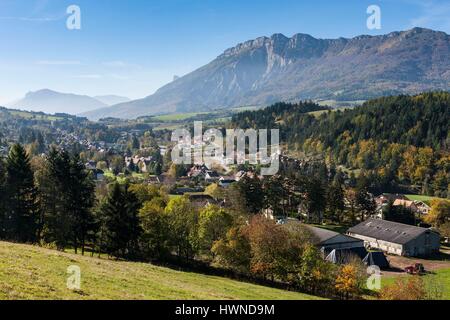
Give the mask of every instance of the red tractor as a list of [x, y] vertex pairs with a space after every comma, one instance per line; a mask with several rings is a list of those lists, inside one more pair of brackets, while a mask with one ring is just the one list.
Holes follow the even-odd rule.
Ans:
[[425, 273], [425, 269], [422, 263], [417, 263], [412, 266], [409, 266], [404, 269], [405, 272], [409, 274], [416, 275], [420, 275]]

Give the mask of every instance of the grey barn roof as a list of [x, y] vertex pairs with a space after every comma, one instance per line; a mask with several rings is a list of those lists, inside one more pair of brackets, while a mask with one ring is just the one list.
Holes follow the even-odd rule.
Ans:
[[311, 232], [319, 242], [320, 243], [324, 242], [339, 235], [339, 233], [321, 228], [309, 225], [304, 224], [304, 225], [307, 229], [311, 231]]
[[296, 225], [300, 225], [306, 228], [310, 232], [313, 237], [312, 241], [314, 245], [320, 245], [327, 241], [336, 237], [340, 236], [343, 241], [339, 243], [360, 242], [362, 242], [362, 240], [343, 234], [333, 231], [314, 226], [303, 223], [296, 219], [288, 218], [286, 222], [287, 224]]
[[431, 230], [427, 229], [390, 221], [375, 219], [369, 219], [349, 229], [346, 233], [356, 234], [389, 242], [400, 244], [405, 244], [414, 239], [425, 232]]

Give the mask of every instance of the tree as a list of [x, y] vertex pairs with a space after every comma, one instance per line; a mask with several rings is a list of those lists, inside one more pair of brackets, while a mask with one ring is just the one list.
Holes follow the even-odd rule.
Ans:
[[6, 205], [5, 203], [7, 199], [6, 194], [5, 185], [5, 178], [6, 174], [5, 170], [5, 166], [4, 162], [2, 158], [0, 158], [0, 239], [4, 239], [6, 235], [6, 218], [5, 209]]
[[326, 199], [327, 207], [327, 217], [340, 223], [342, 222], [342, 215], [345, 208], [344, 197], [344, 191], [339, 181], [336, 178], [327, 189], [327, 201]]
[[285, 251], [286, 246], [288, 242], [288, 233], [273, 221], [261, 216], [254, 216], [244, 230], [245, 234], [249, 241], [251, 249], [251, 260], [250, 266], [252, 273], [261, 276], [264, 278], [270, 277], [273, 281], [278, 274], [285, 273], [280, 270], [282, 267], [280, 263]]
[[326, 197], [324, 188], [321, 181], [313, 176], [306, 185], [306, 205], [309, 222], [314, 222], [321, 223], [322, 219], [326, 206]]
[[298, 271], [299, 282], [298, 286], [304, 290], [313, 293], [322, 292], [329, 289], [331, 283], [331, 279], [333, 279], [333, 265], [323, 260], [319, 250], [312, 244], [307, 244], [301, 257], [301, 266]]
[[264, 207], [273, 211], [274, 215], [278, 216], [281, 215], [286, 216], [285, 207], [286, 209], [285, 201], [287, 197], [286, 195], [287, 191], [284, 185], [284, 180], [280, 175], [276, 175], [268, 178], [264, 180], [263, 184], [264, 198]]
[[37, 233], [38, 227], [37, 195], [34, 181], [34, 175], [30, 163], [30, 159], [24, 148], [19, 143], [12, 146], [6, 161], [6, 173], [5, 190], [7, 198], [4, 223], [5, 235], [7, 239], [22, 242], [35, 242], [39, 239]]
[[423, 280], [418, 276], [415, 276], [404, 279], [398, 278], [393, 284], [383, 287], [380, 293], [380, 298], [383, 300], [424, 300], [426, 296], [426, 289]]
[[199, 211], [198, 226], [198, 235], [199, 241], [201, 248], [211, 254], [211, 249], [214, 242], [219, 240], [225, 237], [226, 233], [231, 227], [233, 222], [233, 218], [226, 210], [214, 205], [209, 205]]
[[219, 265], [233, 270], [237, 272], [246, 274], [250, 273], [251, 251], [251, 247], [248, 239], [244, 234], [242, 225], [241, 225], [230, 228], [227, 232], [225, 238], [215, 242], [211, 250], [213, 253], [215, 263]]
[[403, 206], [393, 206], [393, 202], [391, 200], [383, 210], [383, 219], [390, 221], [397, 222], [405, 224], [414, 225], [416, 221], [414, 212], [410, 209]]
[[95, 234], [97, 226], [92, 211], [95, 199], [95, 185], [91, 176], [86, 170], [84, 165], [78, 155], [70, 155], [67, 151], [51, 148], [44, 162], [36, 171], [35, 178], [38, 188], [38, 194], [43, 225], [42, 228], [42, 235], [45, 241], [50, 243], [54, 243], [59, 250], [63, 250], [71, 244], [76, 252], [81, 246], [82, 254], [84, 254], [86, 243], [92, 239]]
[[140, 224], [138, 217], [139, 203], [136, 197], [132, 192], [128, 190], [128, 184], [122, 188], [117, 182], [112, 187], [110, 193], [100, 209], [103, 223], [102, 230], [102, 238], [105, 239], [104, 247], [107, 253], [112, 256], [126, 258], [134, 258], [137, 256], [138, 242], [141, 232]]
[[140, 241], [143, 252], [145, 258], [150, 259], [162, 260], [163, 259], [170, 254], [170, 248], [169, 244], [170, 240], [168, 217], [164, 214], [164, 210], [157, 198], [145, 203], [139, 212], [139, 219], [141, 224], [142, 232]]
[[335, 282], [335, 287], [338, 294], [348, 300], [351, 297], [358, 297], [361, 292], [362, 287], [361, 286], [361, 278], [360, 278], [357, 266], [350, 264], [346, 264], [340, 268], [339, 272], [337, 275]]
[[262, 189], [262, 185], [260, 179], [255, 175], [252, 177], [245, 175], [242, 179], [237, 182], [237, 187], [243, 196], [248, 213], [255, 214], [259, 213], [263, 207], [264, 199], [264, 194]]
[[152, 201], [155, 198], [164, 198], [165, 201], [166, 195], [162, 193], [160, 189], [156, 186], [143, 184], [133, 184], [129, 186], [129, 191], [133, 192], [134, 193], [141, 204]]
[[174, 250], [179, 258], [184, 258], [187, 262], [194, 257], [198, 249], [198, 237], [197, 230], [198, 216], [187, 197], [181, 197], [179, 198], [175, 198], [170, 200], [165, 209], [165, 213], [167, 217], [168, 221], [170, 236], [170, 242]]
[[442, 237], [445, 237], [450, 238], [450, 222], [446, 222], [446, 223], [440, 225], [439, 230], [440, 233]]
[[347, 189], [345, 192], [345, 199], [347, 200], [349, 209], [348, 212], [348, 217], [353, 225], [355, 224], [356, 220], [357, 200], [357, 194], [355, 190], [353, 189]]
[[215, 199], [223, 199], [224, 197], [224, 191], [217, 183], [213, 183], [206, 187], [205, 192], [205, 193], [209, 195]]
[[374, 214], [376, 209], [376, 204], [374, 200], [372, 195], [368, 192], [368, 187], [364, 186], [358, 186], [356, 192], [356, 205], [359, 212], [361, 216], [360, 217], [361, 221], [363, 221], [368, 217]]
[[73, 155], [70, 159], [69, 165], [70, 169], [69, 175], [70, 185], [68, 186], [69, 193], [66, 198], [68, 213], [74, 217], [72, 217], [74, 233], [73, 243], [76, 253], [79, 246], [81, 247], [82, 253], [84, 255], [86, 243], [87, 240], [92, 240], [92, 238], [95, 233], [96, 224], [91, 210], [94, 206], [95, 198], [95, 185], [93, 180], [86, 170], [78, 155]]
[[450, 201], [445, 200], [433, 199], [431, 202], [431, 209], [428, 215], [426, 215], [424, 220], [435, 227], [438, 228], [442, 225], [449, 222], [450, 220]]
[[140, 148], [140, 142], [138, 138], [134, 135], [133, 134], [132, 141], [132, 149], [139, 150]]

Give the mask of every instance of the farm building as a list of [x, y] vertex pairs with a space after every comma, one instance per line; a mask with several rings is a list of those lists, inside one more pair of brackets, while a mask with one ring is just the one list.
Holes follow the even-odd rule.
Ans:
[[300, 224], [306, 227], [311, 233], [314, 238], [314, 245], [321, 249], [323, 253], [327, 255], [334, 249], [343, 249], [360, 248], [364, 248], [364, 241], [350, 236], [345, 235], [329, 230], [324, 229], [301, 223], [300, 221], [293, 219], [287, 219], [286, 223], [291, 224]]
[[310, 225], [306, 225], [313, 235], [317, 239], [315, 245], [321, 248], [322, 251], [329, 252], [335, 249], [348, 249], [353, 248], [364, 247], [364, 242], [359, 239], [346, 235], [341, 234], [333, 231], [311, 226]]
[[390, 254], [405, 256], [426, 256], [438, 252], [440, 247], [440, 235], [436, 232], [432, 230], [385, 220], [373, 219], [369, 219], [351, 228], [347, 231], [347, 235], [363, 240], [368, 247], [382, 250]]
[[335, 264], [343, 264], [350, 263], [355, 259], [363, 260], [368, 254], [367, 250], [363, 247], [355, 247], [357, 248], [343, 249], [334, 249], [326, 256], [325, 260], [331, 262]]

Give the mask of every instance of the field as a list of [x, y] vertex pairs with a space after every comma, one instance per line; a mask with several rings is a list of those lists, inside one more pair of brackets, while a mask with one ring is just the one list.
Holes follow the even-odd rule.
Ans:
[[[280, 290], [236, 281], [224, 278], [174, 270], [142, 263], [126, 262], [95, 258], [56, 251], [33, 246], [6, 243], [0, 241], [0, 300], [9, 299], [93, 299], [123, 299], [127, 300], [156, 299], [199, 299], [203, 300], [220, 299], [257, 299], [306, 300], [319, 298], [304, 294]], [[81, 272], [81, 290], [75, 291], [67, 289], [66, 283], [68, 277], [67, 268], [72, 265], [80, 266]]]
[[194, 117], [198, 115], [204, 114], [208, 114], [208, 112], [199, 112], [197, 113], [187, 113], [173, 114], [157, 116], [152, 117], [152, 120], [164, 122], [181, 121]]
[[[438, 286], [439, 290], [442, 290], [442, 300], [450, 300], [450, 269], [440, 269], [433, 271], [429, 274], [422, 276], [423, 279], [426, 285]], [[408, 275], [403, 275], [395, 277], [383, 277], [381, 283], [382, 287], [388, 285], [393, 284], [397, 278], [405, 279], [412, 276]]]
[[8, 112], [13, 116], [22, 118], [30, 120], [31, 119], [47, 121], [53, 121], [62, 120], [63, 118], [51, 115], [47, 115], [46, 113], [45, 115], [24, 111], [17, 111], [13, 110]]
[[429, 206], [430, 202], [434, 199], [436, 199], [447, 200], [445, 199], [435, 197], [420, 195], [406, 195], [406, 197], [410, 200], [417, 201], [421, 201], [427, 203]]

